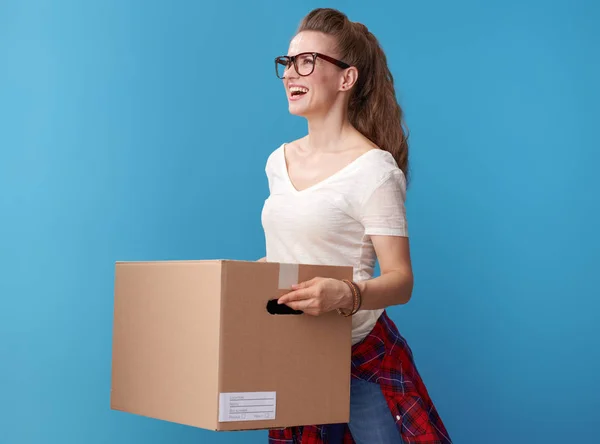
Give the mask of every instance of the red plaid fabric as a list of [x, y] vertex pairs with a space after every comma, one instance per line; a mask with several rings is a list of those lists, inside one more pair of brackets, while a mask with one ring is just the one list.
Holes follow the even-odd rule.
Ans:
[[[405, 444], [451, 444], [451, 440], [438, 414], [414, 363], [412, 352], [406, 341], [400, 334], [388, 315], [384, 311], [370, 334], [361, 342], [353, 346], [352, 355], [352, 377], [378, 383], [387, 401], [392, 415], [397, 419], [396, 423]], [[294, 427], [269, 431], [269, 444], [328, 444], [326, 427], [314, 425], [312, 426]], [[343, 444], [356, 444], [346, 424]]]

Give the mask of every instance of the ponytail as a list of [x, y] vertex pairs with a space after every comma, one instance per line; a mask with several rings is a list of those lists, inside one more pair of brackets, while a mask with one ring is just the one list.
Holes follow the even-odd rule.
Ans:
[[304, 19], [300, 25], [298, 32], [307, 30], [318, 31], [333, 36], [337, 41], [339, 55], [343, 61], [358, 68], [358, 79], [349, 102], [349, 120], [354, 127], [380, 148], [390, 152], [408, 180], [408, 135], [404, 125], [404, 117], [402, 109], [397, 102], [393, 77], [387, 64], [387, 58], [376, 37], [361, 23], [352, 22], [342, 13], [333, 9], [324, 8], [312, 10]]

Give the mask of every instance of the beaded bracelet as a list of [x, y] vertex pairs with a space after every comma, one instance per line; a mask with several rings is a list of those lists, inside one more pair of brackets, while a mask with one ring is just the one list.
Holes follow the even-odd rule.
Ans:
[[358, 312], [361, 309], [362, 305], [362, 295], [359, 287], [357, 283], [353, 282], [351, 282], [351, 283], [355, 289], [356, 292], [358, 297], [358, 304], [355, 310], [352, 314], [354, 314]]
[[357, 284], [353, 282], [346, 279], [341, 280], [346, 283], [350, 288], [352, 292], [353, 296], [353, 307], [351, 313], [344, 313], [344, 311], [338, 308], [337, 310], [339, 314], [345, 317], [351, 316], [355, 314], [360, 310], [362, 303], [362, 296], [359, 288]]

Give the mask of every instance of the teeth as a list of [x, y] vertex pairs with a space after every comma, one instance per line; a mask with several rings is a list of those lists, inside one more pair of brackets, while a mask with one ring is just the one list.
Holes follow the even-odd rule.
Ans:
[[307, 93], [309, 89], [302, 87], [292, 86], [294, 87], [290, 87], [290, 92], [294, 93], [295, 92], [303, 93]]

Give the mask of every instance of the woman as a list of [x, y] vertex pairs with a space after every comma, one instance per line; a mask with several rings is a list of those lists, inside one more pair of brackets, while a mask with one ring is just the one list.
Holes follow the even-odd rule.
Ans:
[[[362, 444], [425, 443], [430, 444], [451, 442], [413, 363], [411, 351], [385, 312], [386, 307], [409, 302], [413, 285], [404, 203], [407, 183], [408, 147], [402, 124], [402, 112], [396, 101], [393, 81], [383, 52], [374, 36], [362, 24], [350, 22], [343, 13], [330, 9], [317, 9], [306, 15], [290, 45], [288, 55], [276, 58], [277, 75], [283, 79], [291, 113], [308, 119], [308, 136], [284, 145], [270, 155], [266, 165], [270, 194], [264, 205], [262, 219], [266, 238], [267, 260], [275, 262], [350, 265], [354, 267], [354, 283], [320, 278], [298, 284], [278, 301], [308, 315], [316, 315], [335, 310], [344, 316], [352, 316], [352, 334], [353, 354], [350, 421], [348, 425], [308, 426], [269, 431], [270, 443], [355, 443]], [[380, 263], [381, 275], [372, 279], [376, 258]]]

